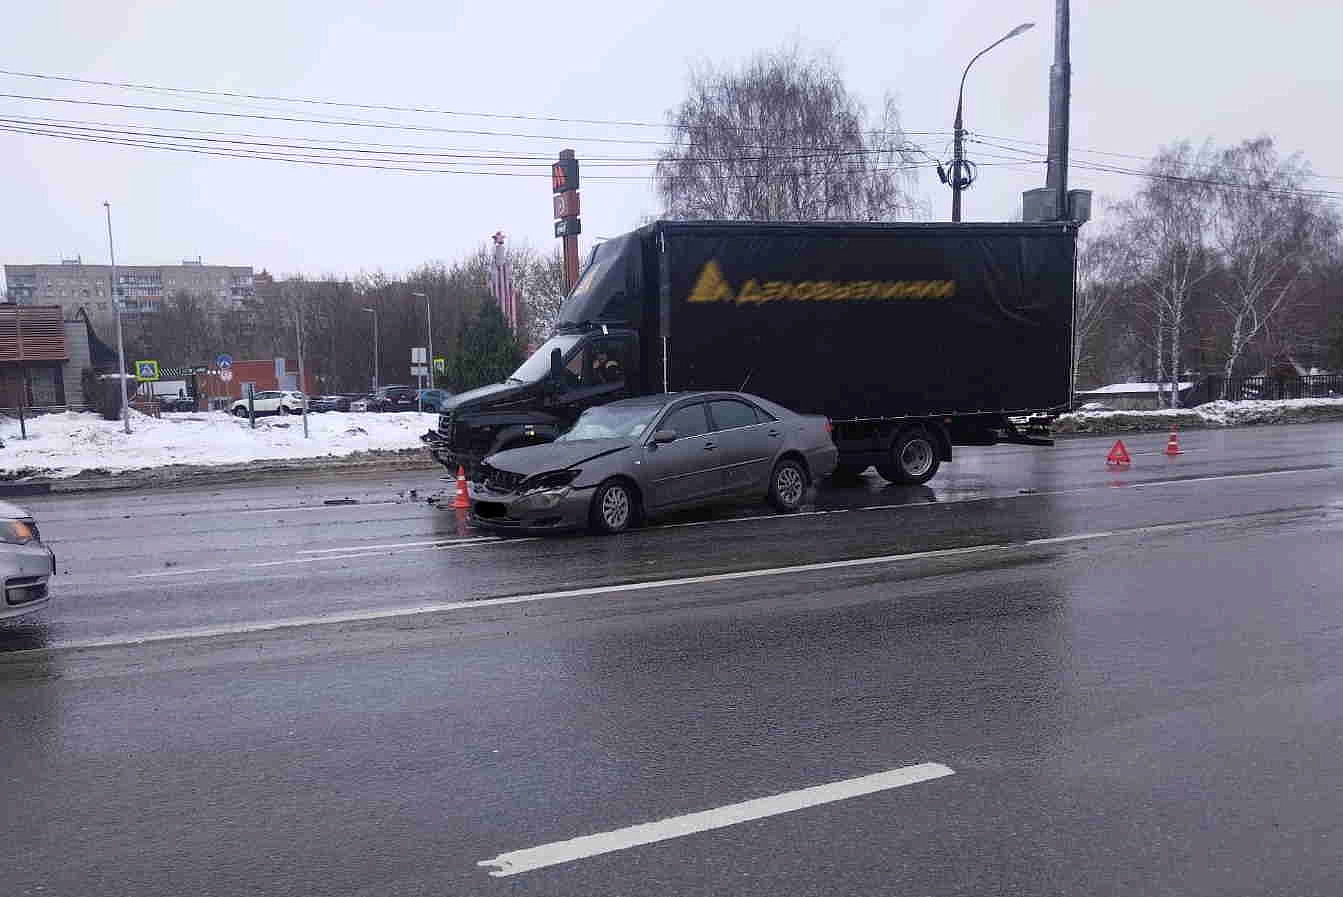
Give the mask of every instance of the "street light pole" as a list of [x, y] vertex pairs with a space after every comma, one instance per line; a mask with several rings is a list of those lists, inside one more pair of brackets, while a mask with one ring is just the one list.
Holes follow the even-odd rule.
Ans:
[[363, 311], [372, 313], [373, 317], [373, 322], [374, 338], [373, 342], [374, 350], [374, 364], [372, 380], [373, 390], [375, 393], [378, 388], [379, 355], [378, 354], [378, 335], [377, 312], [376, 308], [368, 307], [363, 307]]
[[1035, 23], [1024, 23], [1014, 28], [1004, 36], [975, 55], [965, 66], [959, 86], [953, 132], [954, 141], [953, 158], [950, 175], [950, 185], [953, 191], [952, 202], [952, 222], [961, 222], [961, 192], [971, 181], [962, 174], [965, 165], [963, 147], [963, 93], [966, 77], [970, 68], [978, 59], [1003, 42], [1032, 28]]
[[118, 374], [121, 399], [121, 413], [125, 434], [131, 434], [125, 374], [126, 370], [123, 336], [121, 306], [117, 296], [115, 260], [109, 202], [105, 201], [104, 205], [106, 212], [111, 272], [110, 273], [112, 300], [115, 314], [118, 360]]

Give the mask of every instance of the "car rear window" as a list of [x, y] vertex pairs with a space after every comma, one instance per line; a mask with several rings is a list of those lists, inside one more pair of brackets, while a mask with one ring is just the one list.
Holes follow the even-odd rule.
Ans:
[[716, 430], [726, 430], [752, 426], [759, 423], [761, 419], [753, 407], [744, 402], [736, 400], [717, 400], [710, 403], [710, 411]]

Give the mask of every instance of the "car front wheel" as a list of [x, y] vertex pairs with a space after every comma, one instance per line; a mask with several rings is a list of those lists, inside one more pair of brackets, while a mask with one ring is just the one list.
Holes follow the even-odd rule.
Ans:
[[247, 408], [240, 406], [233, 409], [233, 414], [237, 417], [242, 418], [246, 418], [248, 415]]
[[590, 513], [590, 522], [594, 530], [608, 534], [619, 533], [629, 528], [634, 521], [636, 508], [636, 497], [630, 486], [619, 480], [610, 480], [600, 486], [594, 493]]
[[807, 476], [801, 464], [794, 460], [784, 459], [776, 465], [771, 476], [768, 498], [771, 505], [781, 512], [787, 513], [797, 510], [801, 505], [807, 489]]

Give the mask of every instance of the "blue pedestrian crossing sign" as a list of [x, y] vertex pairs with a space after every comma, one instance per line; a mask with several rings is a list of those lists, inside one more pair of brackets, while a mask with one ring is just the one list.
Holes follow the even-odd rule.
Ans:
[[231, 356], [227, 354], [221, 354], [217, 356], [216, 363], [217, 368], [221, 370], [230, 370], [234, 361]]
[[155, 360], [137, 360], [135, 363], [135, 379], [142, 382], [147, 381], [156, 381], [160, 379], [159, 363]]

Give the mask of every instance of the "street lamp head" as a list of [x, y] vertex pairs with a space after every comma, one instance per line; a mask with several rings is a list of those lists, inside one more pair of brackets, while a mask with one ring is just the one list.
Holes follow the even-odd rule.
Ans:
[[1009, 38], [1016, 36], [1034, 27], [1034, 22], [1027, 22], [1017, 26], [1009, 32], [1005, 37]]
[[375, 313], [376, 315], [376, 310], [375, 308], [367, 307], [363, 307], [362, 310], [368, 312]]

